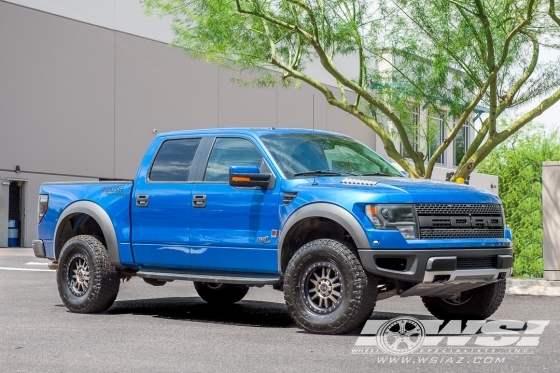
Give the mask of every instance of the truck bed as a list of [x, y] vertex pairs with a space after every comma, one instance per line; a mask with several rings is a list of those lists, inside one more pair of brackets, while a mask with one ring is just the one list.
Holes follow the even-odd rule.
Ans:
[[123, 245], [130, 247], [130, 204], [133, 182], [131, 181], [104, 181], [102, 182], [82, 182], [60, 183], [45, 183], [41, 186], [40, 194], [49, 194], [49, 207], [48, 211], [39, 227], [38, 236], [44, 240], [47, 257], [54, 257], [53, 241], [54, 237], [52, 237], [62, 211], [72, 204], [81, 201], [88, 201], [97, 204], [103, 208], [111, 218], [116, 233], [119, 246]]

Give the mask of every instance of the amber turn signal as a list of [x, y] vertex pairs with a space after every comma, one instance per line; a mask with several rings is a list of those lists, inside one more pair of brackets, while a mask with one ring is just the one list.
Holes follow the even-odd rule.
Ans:
[[234, 177], [236, 176], [232, 177], [232, 181], [241, 182], [249, 182], [252, 180], [248, 177]]

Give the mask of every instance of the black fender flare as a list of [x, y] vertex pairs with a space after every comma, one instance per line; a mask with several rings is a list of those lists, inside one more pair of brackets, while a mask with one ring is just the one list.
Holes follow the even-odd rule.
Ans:
[[282, 275], [282, 252], [285, 238], [293, 226], [304, 219], [314, 217], [320, 217], [332, 220], [341, 225], [350, 235], [359, 249], [365, 249], [371, 247], [365, 231], [359, 221], [349, 212], [345, 209], [337, 205], [329, 203], [319, 202], [306, 205], [298, 209], [290, 215], [283, 226], [279, 236], [278, 245], [278, 270]]
[[[100, 227], [104, 236], [111, 264], [117, 267], [122, 267], [120, 260], [120, 256], [118, 247], [118, 243], [115, 230], [111, 219], [105, 210], [99, 205], [90, 201], [78, 201], [69, 205], [60, 215], [57, 222], [54, 234], [54, 239], [55, 257], [57, 253], [57, 248], [64, 246], [64, 242], [59, 242], [61, 234], [58, 230], [73, 216], [79, 214], [83, 214], [91, 216], [97, 223]], [[58, 254], [60, 254], [60, 250], [58, 250]]]

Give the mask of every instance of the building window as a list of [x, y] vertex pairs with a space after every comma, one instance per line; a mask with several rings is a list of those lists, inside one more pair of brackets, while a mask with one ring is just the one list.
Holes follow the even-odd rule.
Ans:
[[[428, 159], [432, 158], [436, 151], [443, 142], [445, 133], [444, 125], [442, 116], [436, 111], [430, 110], [428, 113], [427, 129], [426, 136]], [[437, 158], [436, 163], [443, 164], [444, 162], [444, 152]]]
[[[414, 150], [417, 151], [418, 149], [418, 136], [420, 113], [420, 105], [409, 106], [410, 114], [410, 119], [408, 123], [404, 123], [406, 133], [409, 141]], [[407, 158], [412, 158], [407, 153], [401, 141], [400, 147], [400, 151], [401, 155]]]
[[469, 144], [469, 124], [470, 123], [466, 122], [456, 136], [454, 142], [454, 165], [457, 166], [459, 165], [462, 159], [465, 154]]

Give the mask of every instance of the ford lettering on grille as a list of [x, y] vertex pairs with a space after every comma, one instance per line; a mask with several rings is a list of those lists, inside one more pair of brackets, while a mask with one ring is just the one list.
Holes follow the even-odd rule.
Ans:
[[471, 205], [461, 204], [423, 204], [416, 206], [421, 239], [440, 239], [463, 238], [498, 238], [503, 236], [504, 223], [501, 206], [493, 204], [491, 205], [475, 204]]

